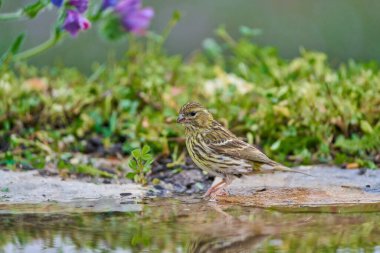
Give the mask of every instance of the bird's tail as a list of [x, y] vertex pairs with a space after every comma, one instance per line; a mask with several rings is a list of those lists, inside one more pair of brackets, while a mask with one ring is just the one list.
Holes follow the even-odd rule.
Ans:
[[313, 175], [306, 173], [302, 171], [296, 169], [292, 169], [283, 165], [278, 163], [275, 163], [271, 166], [273, 166], [273, 170], [278, 171], [285, 172], [289, 172], [303, 174], [309, 176], [314, 177]]

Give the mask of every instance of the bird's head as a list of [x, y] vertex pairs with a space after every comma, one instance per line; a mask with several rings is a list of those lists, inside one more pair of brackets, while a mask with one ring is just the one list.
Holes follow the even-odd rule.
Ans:
[[196, 102], [189, 102], [182, 106], [180, 110], [179, 115], [177, 119], [177, 123], [183, 124], [187, 127], [192, 127], [200, 129], [209, 128], [211, 125], [213, 121], [213, 117], [211, 113], [204, 107], [200, 104]]

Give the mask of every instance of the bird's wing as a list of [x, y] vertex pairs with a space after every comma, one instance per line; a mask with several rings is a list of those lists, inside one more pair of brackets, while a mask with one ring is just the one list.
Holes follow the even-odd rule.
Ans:
[[253, 173], [261, 172], [259, 173], [273, 173], [274, 171], [289, 172], [298, 173], [310, 176], [313, 176], [309, 174], [298, 170], [291, 169], [272, 160], [259, 150], [253, 146], [243, 141], [236, 138], [229, 139], [216, 141], [209, 143], [209, 147], [215, 152], [234, 158], [249, 160], [252, 164]]
[[253, 146], [241, 140], [233, 138], [234, 139], [228, 139], [215, 141], [211, 143], [209, 143], [209, 147], [217, 153], [218, 153], [235, 158], [243, 159], [251, 161], [251, 162], [272, 165], [278, 164], [272, 160], [259, 150]]

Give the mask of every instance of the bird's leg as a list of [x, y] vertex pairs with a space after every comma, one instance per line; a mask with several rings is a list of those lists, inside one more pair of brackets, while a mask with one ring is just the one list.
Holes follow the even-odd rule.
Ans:
[[225, 186], [221, 187], [216, 190], [210, 195], [212, 199], [213, 197], [215, 198], [217, 196], [228, 196], [229, 194], [229, 192], [227, 191]]
[[229, 192], [225, 189], [232, 183], [233, 179], [234, 178], [231, 178], [227, 176], [227, 177], [223, 179], [224, 183], [224, 184], [221, 185], [210, 194], [210, 201], [215, 201], [217, 196], [228, 196], [229, 194]]
[[209, 202], [210, 201], [215, 202], [217, 197], [220, 196], [227, 196], [230, 194], [226, 191], [225, 186], [224, 184], [223, 186], [219, 187], [214, 191], [210, 194]]
[[204, 198], [209, 196], [214, 192], [218, 190], [219, 187], [220, 189], [221, 185], [224, 185], [225, 183], [225, 179], [223, 178], [222, 180], [213, 186], [210, 187], [207, 191], [202, 197], [204, 197]]

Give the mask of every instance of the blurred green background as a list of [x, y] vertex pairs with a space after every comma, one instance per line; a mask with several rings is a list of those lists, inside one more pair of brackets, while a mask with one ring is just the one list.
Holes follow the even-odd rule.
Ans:
[[[380, 60], [380, 47], [378, 46], [380, 37], [380, 16], [378, 12], [380, 8], [380, 1], [370, 0], [359, 1], [355, 0], [325, 0], [313, 1], [291, 0], [284, 1], [272, 0], [261, 1], [257, 0], [246, 1], [240, 0], [210, 0], [206, 1], [196, 0], [191, 1], [169, 0], [145, 0], [143, 5], [155, 7], [156, 15], [151, 29], [159, 32], [165, 27], [170, 18], [173, 11], [178, 9], [182, 14], [182, 18], [171, 34], [166, 44], [168, 53], [188, 55], [195, 50], [200, 49], [204, 39], [213, 36], [213, 31], [223, 23], [232, 34], [237, 34], [239, 26], [244, 25], [260, 29], [264, 32], [256, 39], [258, 44], [274, 46], [279, 49], [280, 55], [286, 58], [291, 58], [298, 55], [301, 47], [311, 50], [323, 51], [329, 55], [329, 60], [333, 64], [349, 59], [364, 61], [371, 60]], [[120, 41], [116, 43], [107, 42], [99, 36], [96, 28], [82, 33], [75, 39], [68, 39], [58, 46], [30, 60], [31, 63], [40, 66], [49, 65], [55, 63], [78, 67], [81, 71], [90, 72], [93, 62], [104, 62], [109, 55], [120, 56], [127, 46], [127, 41]], [[54, 9], [44, 13], [34, 20], [17, 22], [0, 22], [0, 52], [4, 51], [14, 38], [22, 31], [27, 31], [28, 36], [24, 48], [36, 45], [48, 38], [50, 32], [49, 28], [56, 18], [56, 13]], [[22, 5], [35, 2], [31, 0], [4, 0], [0, 12], [10, 12], [16, 10]]]

